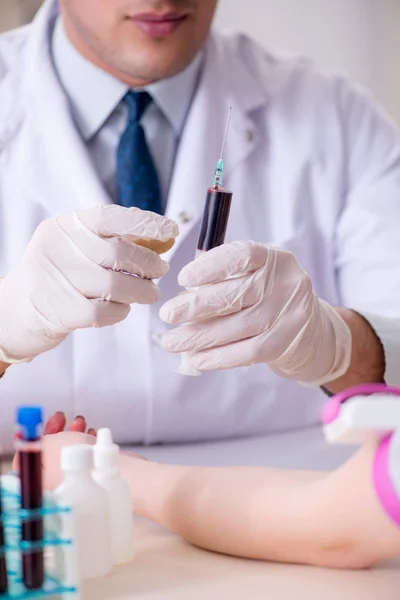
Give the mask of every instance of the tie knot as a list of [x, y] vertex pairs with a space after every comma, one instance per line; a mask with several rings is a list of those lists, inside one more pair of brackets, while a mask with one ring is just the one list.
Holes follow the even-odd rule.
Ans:
[[129, 113], [129, 121], [139, 122], [148, 106], [152, 103], [152, 98], [148, 92], [136, 92], [130, 91], [124, 96], [124, 101], [128, 107]]

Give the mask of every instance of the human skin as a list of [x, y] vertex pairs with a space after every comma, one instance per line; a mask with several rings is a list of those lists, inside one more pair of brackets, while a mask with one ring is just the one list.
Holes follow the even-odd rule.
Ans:
[[60, 0], [60, 9], [66, 31], [70, 40], [82, 55], [97, 66], [132, 87], [143, 86], [158, 80], [171, 77], [183, 70], [192, 60], [207, 38], [218, 0]]
[[[382, 510], [372, 485], [371, 472], [376, 443], [363, 446], [347, 463], [330, 473], [260, 468], [211, 468], [157, 464], [132, 454], [122, 452], [120, 462], [122, 474], [129, 484], [136, 513], [159, 524], [197, 546], [212, 551], [246, 558], [347, 569], [367, 568], [383, 560], [400, 554], [400, 530]], [[46, 489], [53, 489], [61, 482], [60, 455], [63, 445], [95, 443], [95, 432], [85, 433], [86, 424], [81, 416], [75, 420], [70, 431], [64, 431], [65, 417], [58, 412], [46, 427], [44, 446], [44, 481]]]
[[384, 382], [386, 364], [382, 343], [367, 320], [356, 312], [345, 308], [336, 308], [337, 311], [347, 324], [352, 334], [352, 349], [350, 365], [346, 373], [341, 377], [333, 381], [327, 383], [325, 387], [328, 391], [334, 394], [346, 389], [360, 384], [371, 383]]

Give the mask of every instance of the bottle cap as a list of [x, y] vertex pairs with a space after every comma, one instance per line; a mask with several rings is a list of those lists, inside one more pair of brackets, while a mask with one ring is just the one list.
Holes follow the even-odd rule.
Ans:
[[21, 432], [22, 439], [31, 441], [39, 439], [41, 436], [41, 426], [43, 423], [43, 417], [42, 408], [38, 406], [22, 406], [17, 408], [16, 415], [16, 420]]
[[87, 445], [76, 445], [63, 447], [61, 453], [61, 469], [64, 471], [68, 471], [91, 470], [93, 467], [93, 446], [85, 444]]
[[97, 433], [96, 443], [94, 447], [94, 464], [96, 469], [112, 469], [119, 468], [119, 446], [113, 443], [112, 435], [110, 429], [106, 428], [101, 428]]

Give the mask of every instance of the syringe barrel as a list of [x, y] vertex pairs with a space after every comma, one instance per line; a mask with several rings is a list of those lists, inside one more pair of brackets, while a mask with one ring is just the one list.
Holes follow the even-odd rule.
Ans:
[[[216, 186], [208, 189], [201, 227], [195, 257], [196, 258], [203, 253], [223, 244], [225, 239], [233, 193], [221, 187]], [[190, 353], [186, 353], [181, 356], [181, 364], [175, 372], [189, 376], [200, 376], [201, 372], [192, 367], [190, 361]]]
[[216, 189], [214, 188], [209, 188], [207, 194], [197, 248], [198, 251], [205, 252], [223, 244], [225, 240], [225, 237], [233, 194], [232, 192], [223, 188]]

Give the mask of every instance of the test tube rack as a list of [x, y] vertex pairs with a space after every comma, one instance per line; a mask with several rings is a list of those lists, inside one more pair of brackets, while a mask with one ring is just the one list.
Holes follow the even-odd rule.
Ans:
[[[79, 600], [79, 594], [78, 585], [71, 585], [63, 580], [62, 573], [58, 572], [56, 554], [65, 561], [66, 550], [73, 550], [74, 540], [63, 538], [61, 525], [62, 517], [72, 509], [60, 507], [47, 496], [44, 501], [43, 508], [29, 511], [21, 509], [20, 493], [1, 487], [2, 514], [0, 518], [3, 523], [5, 538], [5, 548], [0, 548], [0, 552], [5, 552], [7, 561], [8, 589], [7, 594], [0, 594], [1, 599], [20, 600], [52, 598], [74, 600]], [[23, 584], [22, 575], [22, 555], [30, 550], [36, 550], [43, 547], [46, 574], [44, 584], [40, 590], [27, 590]], [[44, 523], [44, 537], [42, 542], [31, 543], [22, 541], [22, 523], [39, 517], [43, 517]], [[53, 527], [49, 526], [52, 521]], [[58, 526], [53, 526], [58, 522]]]

